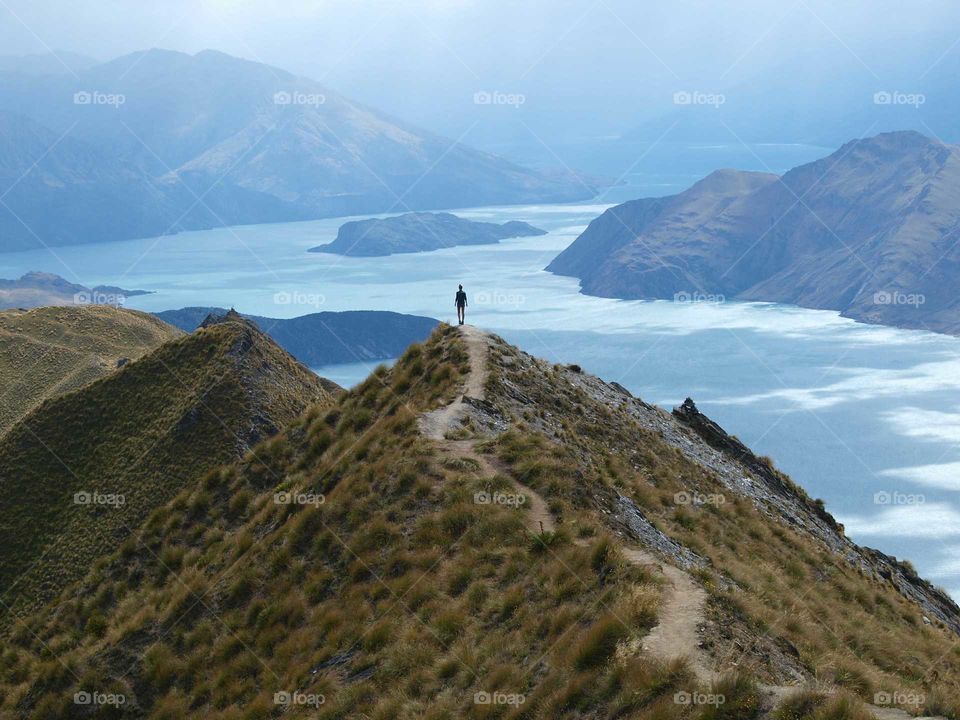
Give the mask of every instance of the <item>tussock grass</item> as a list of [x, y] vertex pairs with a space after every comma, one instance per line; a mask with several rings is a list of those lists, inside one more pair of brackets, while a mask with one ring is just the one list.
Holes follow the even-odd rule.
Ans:
[[[7, 589], [0, 629], [9, 624], [11, 616], [53, 598], [69, 583], [82, 577], [98, 557], [115, 548], [156, 509], [173, 500], [169, 510], [148, 523], [140, 543], [125, 552], [141, 555], [161, 552], [162, 538], [179, 527], [190, 526], [193, 533], [203, 532], [200, 521], [216, 499], [229, 499], [226, 480], [210, 470], [241, 455], [251, 446], [298, 416], [312, 401], [331, 402], [316, 377], [256, 330], [241, 323], [224, 323], [168, 342], [155, 351], [76, 392], [48, 401], [0, 439], [0, 477], [16, 481], [0, 482], [0, 585]], [[249, 463], [263, 476], [288, 459], [281, 444], [266, 442]], [[179, 571], [183, 559], [171, 548], [163, 558]], [[232, 511], [240, 512], [241, 499]]]
[[[466, 356], [457, 332], [443, 327], [425, 345], [412, 348], [393, 368], [344, 395], [332, 409], [307, 412], [278, 437], [261, 444], [235, 465], [215, 470], [153, 512], [139, 531], [50, 606], [25, 618], [0, 655], [0, 717], [71, 718], [79, 677], [92, 688], [121, 683], [129, 712], [148, 717], [260, 718], [265, 717], [560, 717], [589, 711], [617, 716], [642, 710], [668, 697], [687, 671], [634, 656], [616, 659], [617, 647], [643, 636], [659, 596], [632, 568], [620, 562], [610, 541], [602, 536], [581, 548], [559, 533], [533, 551], [522, 508], [474, 502], [476, 491], [508, 486], [508, 478], [482, 479], [472, 463], [444, 463], [417, 431], [416, 414], [453, 398]], [[325, 698], [319, 706], [276, 707], [273, 693], [295, 691]], [[520, 694], [525, 702], [514, 706], [474, 703], [476, 692]], [[321, 504], [275, 503], [275, 492], [324, 496]], [[44, 648], [57, 648], [56, 661]]]
[[[931, 698], [960, 696], [960, 657], [955, 636], [945, 628], [921, 623], [921, 611], [881, 578], [868, 577], [805, 532], [762, 512], [748, 499], [726, 490], [707, 469], [690, 461], [658, 434], [642, 427], [621, 409], [594, 400], [582, 387], [582, 375], [530, 360], [503, 343], [493, 348], [487, 398], [518, 410], [511, 429], [489, 446], [521, 480], [543, 494], [560, 521], [560, 529], [578, 535], [596, 522], [598, 505], [610, 509], [617, 494], [629, 496], [653, 524], [680, 543], [708, 559], [709, 567], [694, 574], [709, 594], [711, 619], [720, 628], [717, 653], [727, 655], [746, 671], [774, 683], [787, 680], [783, 662], [793, 671], [837, 685], [866, 700], [881, 690], [922, 693]], [[828, 514], [767, 459], [768, 467], [800, 503], [821, 519]], [[723, 503], [677, 504], [677, 493], [723, 496]], [[725, 635], [729, 630], [744, 648], [764, 648], [744, 655]], [[768, 664], [771, 654], [782, 656], [772, 672]], [[519, 393], [530, 401], [519, 409], [514, 399]], [[669, 717], [672, 709], [657, 710]]]

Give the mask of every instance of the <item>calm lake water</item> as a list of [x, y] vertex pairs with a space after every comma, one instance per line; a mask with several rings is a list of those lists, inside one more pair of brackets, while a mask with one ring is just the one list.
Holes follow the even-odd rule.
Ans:
[[[152, 311], [195, 305], [220, 305], [264, 316], [291, 317], [321, 310], [386, 309], [454, 321], [453, 295], [459, 281], [470, 296], [469, 322], [496, 332], [530, 352], [556, 362], [576, 363], [609, 381], [617, 381], [642, 398], [669, 408], [692, 396], [706, 412], [759, 453], [769, 455], [843, 521], [856, 541], [914, 561], [924, 574], [960, 596], [960, 341], [946, 336], [861, 325], [829, 313], [767, 304], [642, 302], [601, 299], [580, 295], [577, 282], [542, 271], [606, 204], [470, 209], [458, 214], [480, 220], [526, 220], [549, 231], [547, 236], [507, 241], [501, 244], [381, 258], [350, 258], [306, 252], [309, 247], [332, 240], [342, 220], [241, 227], [85, 247], [0, 255], [0, 277], [13, 277], [30, 270], [54, 271], [73, 281], [153, 290], [156, 294], [130, 299], [129, 306]], [[324, 370], [337, 382], [350, 385], [373, 367], [361, 363]]]

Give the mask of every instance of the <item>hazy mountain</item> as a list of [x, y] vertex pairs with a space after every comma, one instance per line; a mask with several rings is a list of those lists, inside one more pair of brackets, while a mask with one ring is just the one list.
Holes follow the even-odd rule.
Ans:
[[73, 136], [53, 131], [24, 116], [0, 111], [0, 250], [32, 249], [37, 247], [125, 239], [163, 233], [176, 227], [178, 198], [183, 194], [154, 184], [140, 172], [130, 169], [104, 149], [99, 149]]
[[148, 314], [101, 305], [78, 307], [44, 307], [26, 311], [10, 310], [0, 313], [0, 386], [4, 401], [0, 405], [0, 435], [18, 420], [46, 400], [71, 392], [115, 371], [128, 362], [135, 360], [181, 334], [178, 330]]
[[123, 305], [127, 298], [152, 293], [144, 290], [128, 290], [114, 286], [101, 285], [90, 288], [80, 284], [72, 283], [53, 273], [30, 272], [14, 280], [0, 279], [0, 310], [12, 308], [27, 308], [56, 305]]
[[[584, 717], [662, 718], [867, 718], [860, 700], [883, 703], [887, 687], [914, 698], [915, 713], [955, 715], [958, 672], [953, 662], [960, 609], [903, 563], [852, 543], [822, 505], [687, 403], [671, 415], [579, 370], [540, 361], [481, 331], [444, 328], [328, 407], [314, 407], [238, 461], [203, 474], [201, 468], [229, 437], [194, 416], [167, 457], [165, 481], [119, 481], [100, 475], [100, 492], [127, 491], [126, 515], [110, 504], [74, 506], [72, 494], [88, 485], [66, 477], [38, 452], [13, 456], [12, 440], [0, 444], [4, 576], [61, 537], [41, 563], [45, 571], [71, 560], [80, 580], [48, 604], [27, 615], [5, 636], [0, 675], [0, 712], [9, 717], [68, 717], [85, 714], [95, 696], [110, 715], [109, 698], [123, 698], [117, 714], [132, 717], [442, 717]], [[49, 411], [36, 415], [36, 432], [60, 449], [73, 434], [97, 431], [96, 466], [129, 464], [133, 447], [110, 441], [118, 428], [105, 421], [122, 412], [134, 429], [176, 389], [160, 367], [136, 375], [137, 393], [116, 392], [146, 358], [83, 398], [100, 412], [79, 425]], [[164, 355], [182, 373], [207, 375], [213, 327], [164, 347], [199, 350]], [[106, 542], [98, 542], [132, 512], [150, 508], [152, 515]], [[704, 710], [683, 699], [694, 693], [724, 697]], [[85, 469], [93, 463], [77, 454], [67, 460]]]
[[[396, 358], [411, 344], [426, 339], [439, 322], [431, 318], [381, 311], [345, 311], [314, 313], [291, 319], [279, 319], [243, 314], [296, 359], [312, 368], [331, 364], [381, 360]], [[209, 317], [226, 314], [227, 309], [211, 307], [189, 307], [155, 313], [158, 318], [186, 332], [191, 332], [198, 327]]]
[[544, 231], [524, 222], [512, 221], [500, 224], [467, 220], [448, 213], [410, 213], [394, 217], [349, 222], [341, 226], [336, 239], [331, 243], [314, 247], [310, 251], [356, 256], [381, 256], [399, 253], [408, 253], [428, 251], [461, 245], [495, 244], [502, 239], [544, 235]]
[[[156, 508], [164, 505], [185, 488], [194, 487], [209, 469], [243, 456], [254, 444], [278, 431], [313, 403], [329, 403], [331, 398], [319, 379], [247, 322], [223, 322], [192, 334], [179, 337], [77, 391], [44, 402], [0, 437], [0, 583], [9, 591], [3, 608], [35, 605], [58, 594], [70, 582], [83, 576], [97, 557], [116, 548]], [[94, 324], [72, 330], [80, 334], [104, 329]], [[140, 324], [160, 322], [137, 314]], [[25, 379], [28, 385], [38, 378], [31, 372]], [[57, 310], [53, 314], [80, 312], [75, 309]]]
[[584, 293], [611, 297], [696, 299], [696, 295], [779, 302], [840, 311], [843, 315], [864, 321], [952, 333], [960, 333], [960, 300], [955, 292], [960, 264], [960, 149], [908, 131], [850, 142], [825, 159], [796, 168], [783, 176], [720, 170], [677, 196], [632, 201], [608, 210], [547, 267], [550, 271], [580, 278]]
[[[395, 210], [580, 199], [592, 195], [584, 179], [565, 174], [535, 172], [410, 126], [349, 100], [316, 83], [275, 68], [210, 51], [193, 55], [150, 49], [72, 74], [44, 78], [0, 77], [0, 106], [32, 118], [31, 122], [6, 118], [5, 147], [0, 144], [0, 170], [10, 183], [25, 175], [15, 197], [4, 200], [46, 244], [85, 242], [231, 224], [293, 220]], [[66, 132], [67, 136], [35, 170], [31, 166]], [[24, 232], [7, 249], [32, 241]], [[67, 212], [50, 210], [66, 205]], [[88, 219], [79, 209], [88, 206]]]

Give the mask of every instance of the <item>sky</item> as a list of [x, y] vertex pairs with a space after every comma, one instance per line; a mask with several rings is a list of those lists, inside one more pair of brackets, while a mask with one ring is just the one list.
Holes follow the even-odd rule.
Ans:
[[[524, 122], [542, 129], [597, 135], [618, 133], [661, 112], [676, 92], [747, 93], [774, 85], [787, 96], [795, 85], [798, 98], [808, 98], [821, 83], [842, 94], [846, 84], [907, 91], [960, 56], [960, 3], [937, 0], [735, 0], [731, 2], [622, 0], [443, 0], [141, 0], [0, 0], [0, 45], [8, 55], [63, 50], [87, 54], [103, 60], [152, 46], [192, 52], [210, 48], [275, 65], [320, 80], [346, 95], [433, 130], [454, 136], [477, 118], [472, 97], [481, 91], [523, 98]], [[522, 123], [493, 122], [497, 132], [523, 132]], [[504, 119], [516, 103], [494, 108]]]

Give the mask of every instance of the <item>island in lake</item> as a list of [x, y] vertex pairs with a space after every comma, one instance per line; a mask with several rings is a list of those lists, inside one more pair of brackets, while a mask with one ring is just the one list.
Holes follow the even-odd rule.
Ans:
[[511, 221], [501, 224], [467, 220], [448, 213], [417, 212], [381, 219], [372, 219], [348, 222], [341, 226], [336, 239], [331, 243], [314, 247], [310, 251], [361, 257], [385, 256], [393, 254], [423, 252], [456, 246], [469, 245], [495, 244], [504, 239], [545, 235], [546, 231], [520, 221]]

